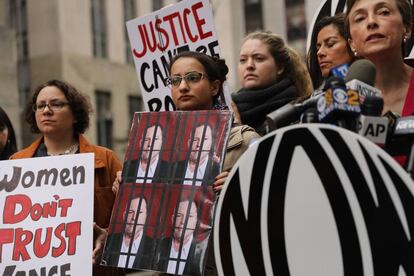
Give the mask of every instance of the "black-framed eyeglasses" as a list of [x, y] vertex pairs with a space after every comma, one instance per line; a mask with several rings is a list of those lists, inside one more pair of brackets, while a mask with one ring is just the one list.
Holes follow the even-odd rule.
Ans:
[[39, 103], [33, 105], [33, 111], [36, 112], [36, 111], [43, 112], [47, 106], [49, 109], [50, 110], [56, 112], [56, 111], [60, 111], [65, 105], [69, 105], [69, 103], [68, 102], [58, 101], [54, 101], [52, 102], [47, 103], [43, 102]]
[[170, 87], [176, 88], [180, 85], [182, 80], [184, 79], [185, 80], [187, 84], [191, 85], [192, 84], [198, 83], [201, 79], [206, 78], [208, 79], [208, 76], [206, 74], [198, 72], [190, 72], [182, 76], [175, 76], [177, 75], [171, 76], [165, 79], [166, 85]]

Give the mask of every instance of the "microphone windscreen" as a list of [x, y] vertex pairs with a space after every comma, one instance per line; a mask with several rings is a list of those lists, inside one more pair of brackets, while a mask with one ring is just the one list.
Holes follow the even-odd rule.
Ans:
[[333, 76], [330, 76], [325, 82], [325, 84], [323, 90], [325, 91], [334, 87], [345, 87], [345, 81], [341, 78]]
[[361, 105], [361, 112], [363, 115], [372, 116], [381, 116], [384, 104], [384, 101], [382, 97], [372, 96], [367, 96], [364, 101]]
[[361, 81], [369, 85], [374, 86], [375, 86], [376, 70], [375, 66], [371, 61], [364, 59], [360, 59], [352, 63], [345, 78], [345, 82], [347, 82], [356, 79]]

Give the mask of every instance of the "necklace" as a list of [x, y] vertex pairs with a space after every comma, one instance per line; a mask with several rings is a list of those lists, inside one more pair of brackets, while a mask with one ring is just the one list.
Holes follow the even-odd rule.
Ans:
[[47, 150], [47, 155], [50, 156], [55, 156], [64, 155], [73, 154], [77, 152], [79, 147], [79, 145], [80, 144], [76, 143], [72, 145], [66, 150], [62, 153], [56, 153], [58, 154], [53, 153], [49, 153]]

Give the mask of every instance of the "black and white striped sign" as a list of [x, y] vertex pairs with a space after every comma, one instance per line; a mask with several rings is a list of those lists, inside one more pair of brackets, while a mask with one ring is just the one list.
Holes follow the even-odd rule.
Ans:
[[414, 235], [414, 183], [403, 169], [383, 150], [364, 138], [346, 130], [329, 125], [309, 124], [284, 128], [269, 134], [250, 147], [233, 168], [219, 200], [215, 222], [214, 236], [216, 260], [220, 275], [315, 275], [322, 276], [343, 275], [347, 276], [370, 275], [414, 275], [414, 245], [412, 239]]

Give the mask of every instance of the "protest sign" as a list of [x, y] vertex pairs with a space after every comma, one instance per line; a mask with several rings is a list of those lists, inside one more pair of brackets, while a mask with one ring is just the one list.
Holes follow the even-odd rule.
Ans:
[[[171, 111], [175, 109], [170, 93], [170, 89], [165, 85], [165, 80], [169, 75], [168, 65], [172, 57], [180, 52], [189, 50], [201, 52], [213, 56], [219, 56], [220, 54], [217, 35], [215, 30], [212, 12], [212, 8], [208, 0], [189, 0], [180, 2], [139, 18], [131, 20], [127, 22], [127, 29], [136, 70], [146, 111]], [[226, 89], [219, 100], [229, 106], [231, 100], [229, 91]]]
[[112, 266], [151, 270], [179, 274], [202, 275], [206, 259], [206, 249], [212, 225], [215, 197], [212, 184], [222, 168], [231, 121], [231, 111], [195, 111], [193, 112], [162, 112], [136, 113], [130, 135], [123, 171], [123, 181], [118, 192], [111, 218], [108, 237], [103, 256], [103, 263]]
[[93, 216], [94, 172], [94, 154], [85, 154], [67, 155], [56, 157], [47, 157], [1, 161], [0, 170], [0, 275], [92, 275]]
[[249, 147], [230, 171], [218, 201], [214, 227], [214, 248], [218, 275], [316, 275], [321, 276], [344, 275], [414, 275], [412, 237], [414, 230], [414, 182], [399, 164], [382, 149], [367, 139], [353, 132], [332, 125], [311, 123], [294, 125], [273, 131]]

